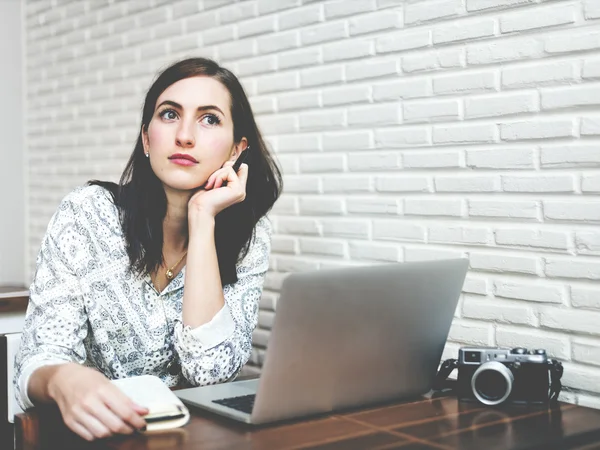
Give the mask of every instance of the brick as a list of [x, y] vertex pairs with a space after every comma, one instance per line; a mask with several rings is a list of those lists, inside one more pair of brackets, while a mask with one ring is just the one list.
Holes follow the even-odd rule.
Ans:
[[368, 221], [364, 220], [337, 219], [333, 220], [322, 220], [323, 236], [339, 238], [343, 237], [363, 239], [368, 239], [370, 232], [370, 225]]
[[462, 167], [461, 157], [461, 153], [456, 151], [449, 151], [447, 152], [424, 152], [404, 153], [402, 156], [402, 164], [405, 169], [411, 169], [428, 168], [432, 169], [449, 168], [458, 168]]
[[597, 1], [591, 0], [585, 0], [584, 3], [584, 15], [587, 20], [595, 19], [599, 19], [600, 17], [600, 6]]
[[541, 164], [543, 168], [557, 168], [580, 167], [600, 167], [600, 153], [596, 145], [587, 145], [575, 146], [566, 145], [558, 147], [542, 147], [541, 152]]
[[555, 277], [581, 279], [600, 280], [600, 262], [599, 262], [581, 257], [577, 259], [568, 259], [546, 258], [545, 274], [549, 277]]
[[301, 172], [306, 173], [340, 172], [344, 171], [344, 155], [307, 155], [300, 157], [300, 168]]
[[537, 0], [467, 0], [467, 9], [469, 12], [474, 11], [479, 11], [483, 10], [497, 8], [495, 9], [506, 8], [513, 6], [535, 3]]
[[249, 3], [241, 3], [223, 7], [217, 11], [219, 24], [236, 23], [241, 22], [246, 19], [256, 17], [257, 11], [256, 5], [253, 1], [252, 3], [248, 2]]
[[507, 14], [501, 17], [499, 21], [501, 33], [506, 33], [536, 29], [561, 25], [570, 24], [575, 22], [575, 5], [556, 6], [537, 9], [535, 13], [529, 11]]
[[[270, 55], [254, 58], [249, 58], [238, 62], [238, 67], [237, 74], [241, 77], [265, 73], [274, 72], [277, 70], [277, 59], [275, 55]], [[223, 59], [224, 55], [220, 55]]]
[[320, 235], [320, 230], [317, 220], [305, 218], [290, 218], [280, 217], [277, 221], [278, 227], [277, 232], [285, 234], [310, 235]]
[[385, 171], [396, 170], [401, 167], [400, 160], [400, 156], [397, 152], [391, 153], [387, 152], [383, 153], [371, 151], [367, 153], [353, 153], [348, 155], [348, 169], [351, 171], [365, 172], [366, 171]]
[[319, 269], [319, 263], [315, 261], [302, 259], [298, 256], [278, 255], [276, 260], [278, 271], [286, 273], [287, 272], [293, 272], [314, 271]]
[[323, 58], [324, 62], [333, 62], [337, 61], [364, 58], [374, 55], [374, 43], [370, 40], [352, 40], [350, 41], [345, 41], [338, 43], [328, 44], [323, 47]]
[[392, 60], [377, 60], [374, 62], [371, 61], [367, 62], [363, 61], [356, 63], [351, 63], [346, 65], [346, 81], [353, 81], [365, 79], [382, 77], [390, 75], [396, 75], [398, 72], [398, 61], [394, 59]]
[[569, 250], [569, 237], [567, 233], [541, 230], [523, 229], [499, 229], [495, 231], [495, 239], [497, 244], [511, 246], [528, 247], [544, 249]]
[[401, 204], [401, 200], [383, 197], [373, 198], [361, 198], [351, 197], [346, 200], [346, 209], [349, 214], [376, 214], [396, 216], [400, 214], [402, 210]]
[[300, 29], [301, 37], [302, 46], [311, 45], [334, 40], [341, 39], [348, 37], [347, 23], [343, 22], [333, 22], [331, 23], [310, 27]]
[[427, 248], [421, 247], [417, 248], [405, 247], [404, 252], [404, 259], [406, 262], [421, 261], [431, 261], [449, 259], [456, 259], [461, 258], [464, 256], [462, 252], [453, 250], [442, 250]]
[[482, 200], [469, 200], [468, 211], [470, 217], [487, 217], [513, 219], [524, 219], [537, 220], [539, 213], [539, 203], [536, 201], [504, 201]]
[[300, 130], [316, 130], [337, 129], [343, 127], [345, 122], [345, 116], [344, 111], [326, 110], [328, 111], [320, 111], [300, 114]]
[[430, 226], [428, 235], [429, 237], [429, 242], [433, 243], [456, 244], [479, 245], [486, 245], [492, 242], [492, 234], [490, 229], [484, 228], [450, 227], [452, 226]]
[[376, 43], [376, 51], [379, 55], [381, 53], [398, 52], [423, 48], [431, 45], [431, 32], [428, 30], [419, 30], [415, 31], [411, 30], [402, 30], [402, 31], [391, 33], [387, 33], [383, 36], [377, 38]]
[[592, 255], [600, 256], [600, 232], [596, 231], [577, 231], [575, 235], [575, 245], [577, 253], [581, 254]]
[[376, 7], [375, 1], [373, 0], [350, 1], [344, 0], [335, 0], [325, 4], [325, 16], [326, 20], [349, 16], [362, 14], [373, 11]]
[[347, 243], [343, 241], [319, 238], [300, 238], [300, 250], [301, 254], [305, 254], [320, 255], [338, 257], [345, 257], [347, 253]]
[[342, 66], [329, 66], [327, 67], [320, 67], [312, 69], [308, 69], [304, 70], [300, 73], [301, 85], [305, 87], [319, 86], [339, 83], [343, 81], [343, 70]]
[[400, 106], [395, 102], [391, 104], [387, 104], [353, 107], [349, 108], [347, 113], [348, 119], [348, 126], [351, 127], [376, 126], [395, 125], [401, 123], [401, 117]]
[[531, 38], [522, 38], [520, 39], [508, 39], [501, 41], [487, 42], [483, 44], [474, 44], [467, 47], [467, 64], [471, 65], [492, 64], [541, 57], [543, 50], [543, 45], [541, 41]]
[[450, 199], [435, 199], [409, 198], [405, 200], [404, 210], [406, 215], [433, 216], [440, 216], [461, 217], [463, 213], [463, 206], [462, 201]]
[[579, 107], [596, 105], [600, 105], [598, 98], [600, 95], [600, 84], [598, 85], [587, 85], [574, 87], [560, 88], [542, 89], [541, 94], [541, 105], [543, 110], [548, 110], [573, 107]]
[[537, 62], [536, 60], [535, 64], [524, 66], [510, 67], [502, 69], [502, 86], [506, 88], [536, 87], [540, 86], [562, 84], [573, 82], [576, 78], [576, 66], [570, 61], [548, 62]]
[[544, 47], [545, 52], [552, 54], [569, 53], [577, 51], [593, 50], [594, 49], [600, 48], [600, 32], [592, 30], [585, 30], [582, 32], [577, 32], [569, 31], [568, 34], [559, 35], [555, 35], [547, 38]]
[[589, 201], [544, 201], [544, 218], [552, 220], [575, 221], [582, 221], [586, 222], [593, 221], [595, 222], [600, 221], [600, 209], [597, 202]]
[[517, 305], [504, 301], [498, 301], [473, 299], [466, 295], [462, 307], [462, 311], [463, 317], [491, 321], [499, 323], [537, 326], [538, 320], [533, 308], [525, 305]]
[[493, 344], [492, 334], [494, 330], [492, 324], [483, 322], [455, 321], [452, 324], [449, 332], [448, 339], [452, 341], [470, 345], [483, 346], [488, 346]]
[[572, 343], [573, 353], [573, 360], [585, 364], [600, 366], [600, 342], [596, 339], [589, 339], [578, 338]]
[[373, 238], [377, 240], [406, 241], [410, 241], [425, 242], [425, 228], [422, 226], [406, 222], [402, 220], [374, 220], [373, 225]]
[[277, 159], [280, 167], [284, 174], [299, 174], [298, 165], [298, 156], [294, 155], [279, 154]]
[[600, 135], [600, 117], [583, 117], [581, 123], [581, 135], [585, 136], [592, 135]]
[[524, 93], [493, 95], [467, 98], [465, 104], [465, 119], [501, 116], [505, 115], [530, 113], [539, 111], [538, 100], [538, 94], [533, 92]]
[[582, 77], [585, 79], [600, 78], [600, 59], [598, 58], [596, 59], [588, 59], [584, 60], [584, 64], [582, 73]]
[[380, 83], [372, 85], [373, 94], [373, 101], [379, 101], [405, 99], [424, 97], [427, 97], [431, 95], [431, 83], [428, 79], [422, 78], [415, 78], [417, 79], [401, 80], [395, 80], [391, 82]]
[[278, 107], [280, 111], [296, 110], [300, 109], [315, 108], [319, 107], [320, 100], [318, 92], [307, 92], [302, 92], [278, 96], [277, 101]]
[[495, 71], [486, 71], [484, 72], [476, 72], [464, 74], [439, 76], [433, 79], [433, 92], [438, 95], [448, 94], [471, 93], [483, 92], [496, 90], [497, 82], [497, 76]]
[[563, 301], [562, 287], [558, 286], [549, 286], [541, 281], [536, 283], [531, 283], [507, 281], [496, 281], [494, 284], [494, 296], [543, 303], [556, 303], [561, 304]]
[[551, 120], [535, 120], [500, 124], [500, 136], [502, 140], [511, 141], [534, 139], [547, 139], [574, 136], [574, 131], [573, 121], [569, 119], [561, 119]]
[[384, 244], [380, 244], [367, 242], [349, 242], [349, 254], [351, 259], [356, 260], [369, 260], [391, 262], [397, 262], [401, 260], [402, 251], [401, 248], [392, 246], [388, 243]]
[[261, 16], [275, 12], [300, 6], [302, 0], [258, 0], [257, 7], [258, 5], [258, 12]]
[[460, 15], [464, 10], [461, 0], [434, 0], [434, 1], [405, 4], [405, 24], [413, 24], [421, 22]]
[[362, 86], [346, 86], [329, 88], [322, 90], [323, 106], [334, 106], [346, 104], [361, 103], [368, 103], [370, 99], [370, 91], [368, 86]]
[[323, 181], [323, 192], [328, 194], [331, 193], [354, 193], [369, 192], [373, 190], [370, 176], [355, 176], [327, 176]]
[[323, 10], [322, 5], [310, 5], [302, 8], [296, 8], [291, 11], [279, 14], [279, 30], [285, 30], [310, 25], [324, 21], [323, 14]]
[[375, 135], [375, 143], [377, 147], [395, 148], [412, 147], [422, 145], [428, 145], [430, 141], [430, 134], [428, 128], [407, 128], [403, 127], [398, 129], [386, 129], [376, 130]]
[[323, 133], [323, 148], [325, 151], [352, 150], [362, 150], [373, 147], [372, 142], [372, 137], [370, 131], [361, 130], [357, 131], [348, 131], [332, 133]]
[[474, 294], [485, 295], [484, 296], [488, 294], [488, 289], [486, 279], [480, 278], [474, 278], [470, 275], [468, 275], [465, 280], [463, 287], [463, 293], [470, 293]]
[[507, 149], [478, 150], [466, 150], [466, 161], [467, 167], [478, 169], [534, 169], [534, 150], [531, 148], [505, 148]]
[[274, 253], [279, 253], [298, 254], [298, 242], [297, 238], [285, 236], [277, 235], [273, 235], [271, 242], [271, 248]]
[[403, 102], [403, 117], [405, 122], [409, 122], [439, 120], [446, 120], [459, 119], [460, 113], [460, 104], [458, 100], [443, 100], [439, 101], [423, 100], [419, 100], [415, 101]]
[[543, 309], [540, 313], [540, 323], [543, 327], [555, 329], [563, 331], [571, 331], [581, 333], [600, 335], [600, 329], [597, 324], [600, 323], [600, 312], [574, 310], [566, 308], [548, 308]]
[[[256, 54], [256, 44], [255, 40], [237, 40], [230, 43], [223, 44], [218, 46], [219, 57], [224, 61], [229, 60], [235, 60], [252, 56]], [[272, 56], [269, 59], [274, 60]], [[263, 61], [268, 58], [262, 58]], [[257, 65], [255, 61], [253, 65]]]
[[496, 139], [497, 130], [495, 124], [482, 124], [472, 125], [435, 126], [433, 130], [433, 142], [436, 144], [469, 144], [494, 142]]
[[[577, 395], [577, 402], [569, 402], [572, 403], [576, 403], [580, 406], [589, 408], [600, 409], [600, 399], [596, 396], [586, 395], [581, 393]], [[563, 401], [559, 397], [559, 401]]]
[[316, 194], [320, 192], [320, 188], [321, 184], [320, 182], [320, 178], [316, 176], [298, 175], [286, 175], [284, 180], [286, 187], [286, 191], [289, 193], [312, 193]]
[[600, 193], [600, 175], [593, 175], [589, 176], [585, 175], [582, 179], [581, 189], [583, 193]]
[[498, 326], [496, 330], [496, 344], [501, 347], [507, 348], [524, 347], [530, 349], [545, 349], [549, 357], [566, 360], [570, 359], [570, 342], [567, 336], [546, 331], [531, 329], [523, 330], [522, 328], [502, 326]]
[[261, 17], [249, 20], [245, 20], [237, 24], [238, 38], [244, 38], [264, 34], [274, 33], [277, 29], [277, 24], [275, 16], [268, 16], [264, 17]]
[[351, 18], [349, 22], [349, 31], [351, 36], [387, 30], [401, 27], [403, 20], [401, 11], [381, 11], [370, 14], [362, 14], [356, 17]]
[[430, 192], [431, 190], [429, 178], [423, 177], [405, 177], [394, 176], [390, 177], [378, 177], [376, 180], [376, 190], [379, 192]]
[[228, 25], [206, 30], [207, 31], [202, 32], [202, 37], [204, 45], [211, 45], [226, 42], [232, 41], [235, 37], [235, 30], [233, 25]]
[[502, 189], [506, 192], [538, 192], [542, 193], [561, 192], [574, 192], [575, 188], [574, 178], [570, 175], [533, 175], [535, 176], [501, 175], [502, 183]]
[[600, 289], [588, 288], [573, 286], [571, 286], [571, 305], [577, 308], [592, 309], [596, 309], [600, 310]]
[[277, 55], [278, 67], [280, 70], [307, 66], [311, 67], [321, 62], [321, 48], [308, 48], [280, 54]]
[[290, 115], [287, 116], [283, 115], [273, 115], [271, 116], [262, 116], [258, 121], [262, 132], [266, 135], [288, 133], [296, 132], [298, 128], [297, 117]]
[[252, 107], [253, 114], [267, 114], [271, 113], [272, 114], [276, 112], [275, 101], [274, 97], [253, 97], [250, 99]]
[[438, 192], [496, 192], [500, 190], [500, 180], [498, 177], [488, 176], [439, 176], [435, 178], [435, 190]]
[[281, 51], [296, 48], [300, 46], [300, 41], [299, 34], [295, 31], [291, 31], [264, 36], [257, 38], [258, 52], [262, 54], [281, 52]]
[[541, 271], [539, 258], [515, 256], [511, 256], [504, 254], [482, 253], [472, 252], [470, 255], [470, 267], [475, 270], [479, 270], [498, 273], [520, 273], [538, 275]]
[[321, 149], [320, 138], [318, 135], [303, 133], [304, 134], [284, 136], [279, 137], [278, 146], [278, 150], [281, 152], [312, 151], [317, 151]]
[[437, 44], [472, 40], [485, 37], [492, 37], [495, 33], [495, 23], [493, 19], [479, 19], [477, 20], [461, 21], [438, 27], [433, 29], [433, 41], [434, 45]]
[[436, 50], [428, 52], [422, 52], [412, 55], [407, 55], [402, 58], [402, 70], [407, 73], [423, 71], [432, 71], [450, 68], [460, 68], [465, 66], [465, 51], [461, 48], [454, 48], [443, 50]]

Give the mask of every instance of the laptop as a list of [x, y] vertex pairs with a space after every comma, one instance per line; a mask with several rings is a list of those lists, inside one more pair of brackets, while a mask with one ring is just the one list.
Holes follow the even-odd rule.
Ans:
[[425, 394], [431, 389], [441, 358], [467, 271], [468, 259], [423, 262], [400, 263], [294, 273], [284, 279], [260, 378], [179, 390], [174, 393], [186, 404], [246, 423], [258, 425], [378, 404]]

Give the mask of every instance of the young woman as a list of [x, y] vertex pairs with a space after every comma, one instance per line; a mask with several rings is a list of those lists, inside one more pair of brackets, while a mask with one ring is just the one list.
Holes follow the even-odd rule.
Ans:
[[[37, 261], [19, 354], [16, 360], [15, 386], [19, 403], [25, 409], [37, 403], [56, 402], [68, 427], [87, 440], [143, 429], [145, 409], [132, 403], [108, 380], [153, 373], [170, 386], [195, 386], [224, 382], [235, 378], [251, 354], [252, 333], [257, 323], [258, 305], [269, 262], [271, 227], [266, 215], [281, 192], [281, 175], [260, 134], [244, 90], [232, 72], [207, 59], [195, 58], [178, 62], [160, 74], [146, 95], [140, 132], [136, 144], [119, 184], [95, 181], [66, 195], [50, 222]], [[243, 155], [246, 162], [234, 170], [232, 165]]]

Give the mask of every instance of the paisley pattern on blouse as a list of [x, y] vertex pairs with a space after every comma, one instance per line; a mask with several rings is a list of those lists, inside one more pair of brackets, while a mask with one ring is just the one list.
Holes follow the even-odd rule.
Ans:
[[84, 186], [76, 189], [64, 198], [50, 222], [36, 261], [36, 272], [30, 290], [30, 296], [20, 348], [16, 358], [14, 383], [18, 403], [24, 409], [33, 406], [27, 394], [28, 377], [38, 368], [46, 365], [73, 362], [96, 368], [111, 380], [145, 374], [157, 375], [169, 386], [194, 386], [220, 383], [235, 378], [250, 356], [252, 348], [252, 333], [257, 324], [259, 302], [265, 275], [269, 265], [271, 226], [266, 216], [259, 220], [246, 257], [237, 263], [238, 282], [224, 286], [225, 305], [210, 322], [194, 329], [182, 324], [182, 312], [185, 274], [185, 266], [161, 293], [156, 292], [149, 275], [139, 276], [131, 272], [117, 209], [107, 191], [98, 186]]

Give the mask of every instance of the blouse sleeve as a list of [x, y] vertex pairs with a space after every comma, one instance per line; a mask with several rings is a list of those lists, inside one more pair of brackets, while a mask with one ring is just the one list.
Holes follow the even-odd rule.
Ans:
[[212, 384], [227, 381], [236, 377], [249, 358], [252, 350], [252, 334], [257, 324], [259, 305], [265, 276], [269, 266], [271, 227], [269, 220], [264, 216], [257, 222], [254, 238], [245, 257], [237, 266], [238, 281], [224, 287], [225, 306], [209, 322], [193, 329], [179, 321], [175, 324], [175, 348], [179, 356], [183, 376], [194, 386]]
[[70, 362], [85, 363], [86, 353], [83, 342], [87, 334], [87, 320], [75, 266], [76, 261], [86, 249], [90, 238], [85, 228], [80, 223], [81, 209], [73, 199], [76, 194], [71, 193], [64, 199], [50, 221], [36, 261], [36, 270], [30, 290], [30, 295], [20, 347], [15, 360], [14, 384], [17, 401], [23, 410], [33, 406], [27, 391], [30, 376], [37, 369], [43, 366]]

